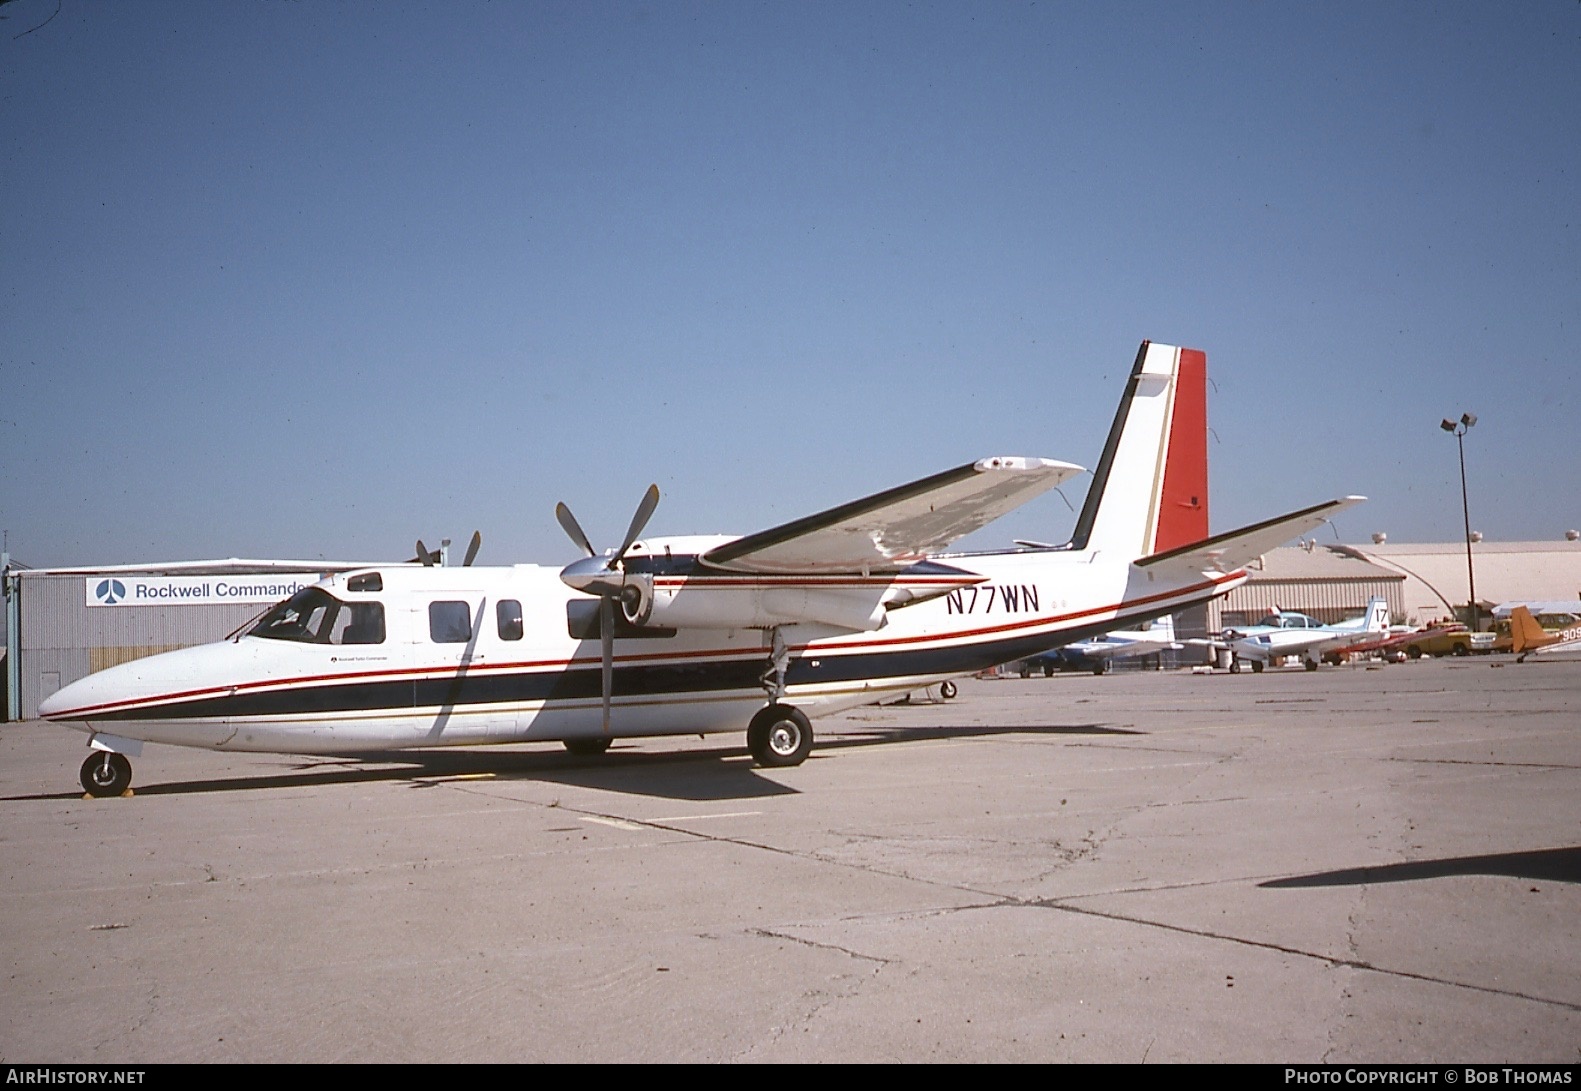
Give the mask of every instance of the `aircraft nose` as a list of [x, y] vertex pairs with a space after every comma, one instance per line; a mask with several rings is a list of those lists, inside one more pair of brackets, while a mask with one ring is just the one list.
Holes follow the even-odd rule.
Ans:
[[166, 693], [191, 683], [193, 656], [202, 654], [202, 648], [190, 648], [131, 661], [90, 674], [69, 684], [41, 702], [38, 714], [43, 719], [61, 721], [84, 721], [102, 713], [109, 707]]
[[70, 719], [72, 710], [83, 708], [95, 703], [89, 693], [92, 688], [85, 684], [93, 677], [85, 678], [69, 684], [43, 700], [39, 705], [38, 714], [41, 719], [49, 720]]

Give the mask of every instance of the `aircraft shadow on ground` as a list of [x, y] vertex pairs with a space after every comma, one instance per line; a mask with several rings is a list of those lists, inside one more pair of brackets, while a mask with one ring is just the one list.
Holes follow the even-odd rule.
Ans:
[[1264, 882], [1258, 885], [1265, 888], [1284, 889], [1375, 884], [1414, 881], [1446, 877], [1475, 875], [1511, 877], [1534, 881], [1581, 883], [1581, 846], [1540, 850], [1405, 862], [1395, 864], [1339, 870]]
[[[426, 788], [445, 778], [488, 777], [498, 780], [525, 779], [646, 796], [692, 801], [747, 799], [797, 794], [799, 789], [772, 778], [795, 775], [793, 770], [758, 770], [735, 736], [718, 736], [733, 739], [730, 745], [695, 744], [669, 752], [626, 751], [619, 742], [606, 754], [592, 757], [572, 755], [558, 748], [529, 751], [478, 748], [381, 752], [307, 759], [286, 771], [208, 779], [134, 784], [134, 795], [162, 796], [391, 782]], [[1093, 724], [1058, 725], [893, 727], [850, 729], [816, 740], [810, 761], [844, 750], [917, 741], [1011, 735], [1059, 735], [1128, 736], [1145, 732]], [[13, 801], [78, 799], [80, 792], [10, 797]]]

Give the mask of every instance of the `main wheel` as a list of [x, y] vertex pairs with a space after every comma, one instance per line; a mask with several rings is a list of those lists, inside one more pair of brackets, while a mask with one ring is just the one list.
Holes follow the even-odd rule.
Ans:
[[579, 756], [596, 756], [605, 753], [610, 747], [612, 740], [607, 737], [582, 737], [563, 740], [563, 745], [569, 753]]
[[789, 705], [771, 704], [758, 712], [753, 718], [747, 730], [748, 748], [757, 764], [767, 767], [788, 767], [802, 764], [810, 751], [813, 735], [809, 721], [801, 711]]
[[1261, 673], [1265, 668], [1265, 662], [1259, 659], [1251, 660], [1252, 671], [1255, 673]]
[[1231, 659], [1228, 669], [1232, 674], [1239, 673], [1241, 672], [1241, 660], [1237, 657]]
[[80, 780], [83, 787], [89, 794], [97, 798], [120, 796], [130, 787], [132, 774], [130, 762], [124, 755], [108, 751], [96, 751], [83, 762], [80, 773]]
[[1319, 661], [1311, 659], [1303, 660], [1306, 671], [1315, 671], [1319, 669]]
[[955, 698], [958, 693], [958, 687], [954, 681], [946, 680], [940, 684], [940, 697], [946, 700]]

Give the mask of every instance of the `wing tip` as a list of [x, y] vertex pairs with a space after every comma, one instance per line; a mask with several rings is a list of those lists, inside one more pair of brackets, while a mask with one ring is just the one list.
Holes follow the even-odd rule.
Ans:
[[974, 470], [980, 473], [989, 472], [1056, 472], [1064, 474], [1071, 474], [1085, 472], [1083, 467], [1067, 462], [1036, 457], [1020, 456], [991, 456], [975, 461], [972, 465]]

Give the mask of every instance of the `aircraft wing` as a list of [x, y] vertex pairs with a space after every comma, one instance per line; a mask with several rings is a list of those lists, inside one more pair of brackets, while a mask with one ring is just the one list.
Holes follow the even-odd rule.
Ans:
[[1098, 639], [1078, 642], [1064, 647], [1068, 650], [1074, 650], [1087, 657], [1097, 659], [1124, 659], [1156, 654], [1170, 650], [1179, 650], [1184, 646], [1177, 642], [1142, 638], [1111, 640]]
[[1350, 496], [1320, 504], [1135, 561], [1137, 566], [1173, 576], [1186, 577], [1206, 571], [1233, 572], [1265, 553], [1323, 524], [1339, 512], [1366, 501], [1364, 496]]
[[763, 574], [825, 572], [898, 571], [943, 548], [1084, 470], [1072, 464], [1036, 458], [993, 457], [953, 469], [717, 546], [700, 555], [703, 564], [730, 571]]

